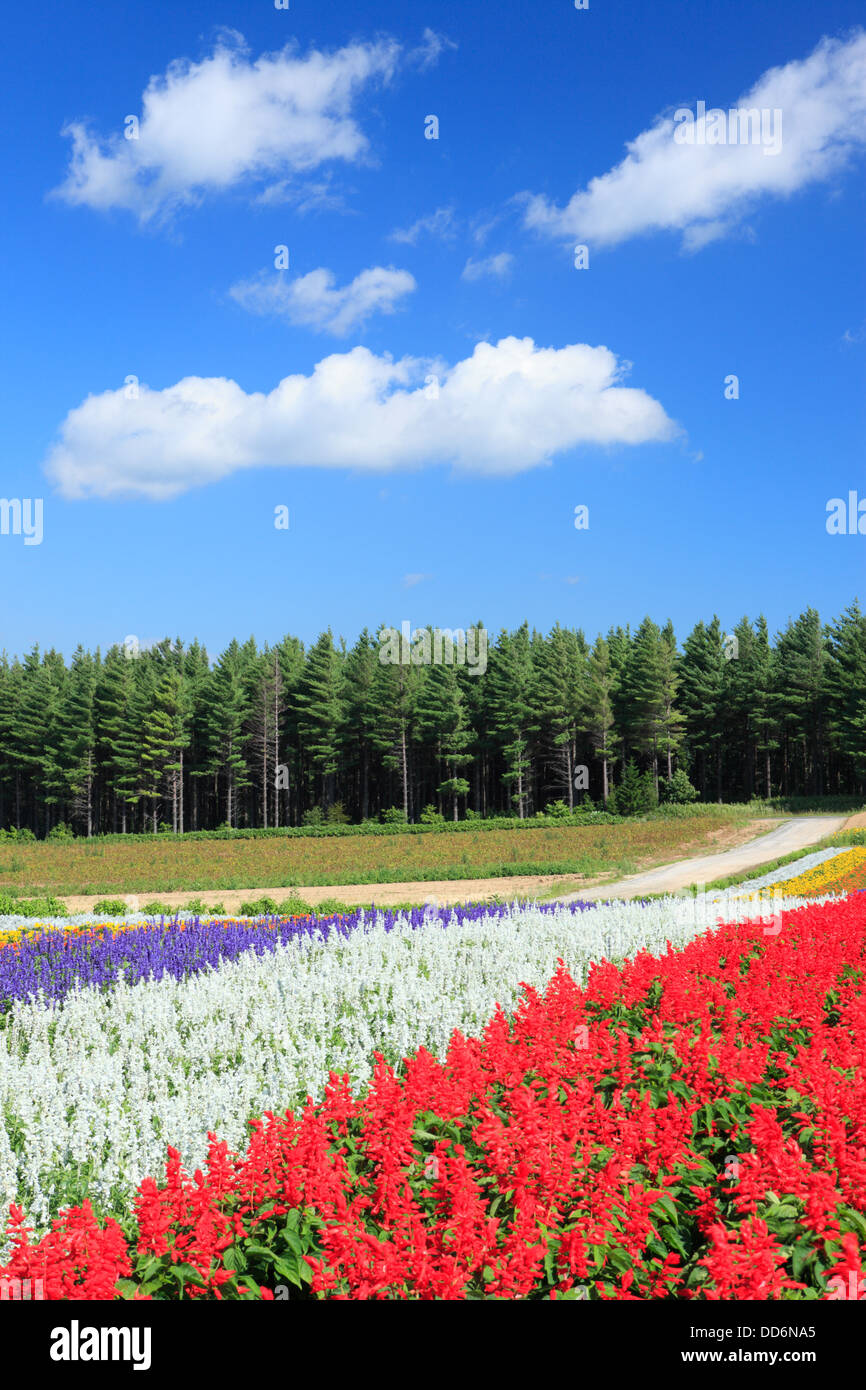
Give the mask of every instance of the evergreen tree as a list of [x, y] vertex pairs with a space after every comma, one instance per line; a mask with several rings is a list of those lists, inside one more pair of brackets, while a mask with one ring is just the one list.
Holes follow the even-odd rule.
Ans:
[[341, 659], [334, 647], [332, 632], [329, 628], [318, 639], [309, 652], [296, 697], [299, 714], [299, 733], [308, 766], [319, 780], [322, 804], [326, 812], [335, 800], [335, 780], [338, 764], [339, 743], [338, 736], [341, 720]]
[[679, 669], [681, 684], [681, 705], [685, 718], [686, 733], [691, 748], [697, 755], [701, 800], [707, 800], [709, 787], [714, 783], [717, 801], [722, 797], [722, 774], [724, 659], [721, 629], [716, 616], [709, 625], [699, 622], [685, 641]]
[[433, 745], [437, 769], [436, 784], [437, 796], [450, 796], [453, 821], [458, 819], [458, 799], [469, 791], [469, 783], [458, 774], [471, 760], [470, 746], [471, 738], [463, 693], [455, 665], [433, 664], [427, 670], [419, 691], [416, 707], [416, 721], [420, 739]]
[[532, 664], [528, 626], [525, 622], [514, 634], [501, 633], [489, 667], [490, 705], [494, 731], [505, 767], [501, 779], [509, 789], [519, 818], [524, 820], [529, 808], [529, 776], [531, 768], [530, 733], [533, 727], [535, 692], [535, 675]]
[[861, 794], [866, 786], [866, 619], [856, 599], [831, 626], [828, 635], [828, 660], [826, 672], [826, 685], [829, 713], [829, 728], [842, 758], [847, 761]]
[[380, 712], [375, 702], [375, 689], [378, 646], [365, 627], [357, 642], [347, 655], [344, 669], [343, 706], [340, 734], [344, 765], [354, 784], [351, 800], [362, 820], [368, 819], [370, 812], [370, 794], [371, 766], [375, 751], [375, 732]]
[[230, 826], [236, 825], [238, 812], [238, 796], [249, 783], [248, 769], [243, 750], [243, 732], [248, 710], [245, 698], [243, 659], [240, 644], [234, 639], [222, 654], [211, 674], [207, 698], [207, 760], [202, 774], [213, 777], [216, 791], [221, 781], [225, 790], [225, 822]]
[[609, 767], [615, 757], [619, 738], [615, 729], [614, 706], [615, 676], [608, 642], [599, 635], [596, 640], [589, 658], [586, 726], [591, 739], [595, 758], [600, 758], [602, 765], [602, 794], [603, 806], [607, 810], [610, 791]]
[[49, 804], [67, 801], [73, 819], [82, 821], [89, 839], [93, 834], [94, 816], [94, 795], [97, 772], [96, 748], [95, 697], [98, 675], [98, 666], [92, 655], [79, 646], [74, 654], [62, 701], [51, 757], [53, 768], [53, 791], [46, 799]]
[[536, 674], [533, 695], [535, 710], [533, 726], [540, 736], [540, 742], [550, 774], [548, 785], [560, 796], [564, 790], [569, 810], [574, 808], [575, 778], [578, 733], [585, 715], [587, 650], [583, 634], [564, 629], [557, 623], [546, 642], [537, 642], [534, 663]]

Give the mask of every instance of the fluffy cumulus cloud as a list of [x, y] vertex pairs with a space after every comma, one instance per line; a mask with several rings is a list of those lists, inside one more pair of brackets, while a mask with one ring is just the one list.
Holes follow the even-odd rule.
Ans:
[[388, 81], [400, 61], [401, 49], [395, 41], [357, 42], [332, 52], [312, 51], [301, 57], [293, 46], [252, 59], [238, 34], [223, 36], [211, 55], [198, 62], [180, 60], [171, 64], [164, 75], [152, 77], [142, 97], [137, 138], [127, 138], [123, 129], [103, 139], [78, 120], [66, 125], [64, 132], [73, 142], [68, 176], [56, 192], [67, 201], [101, 210], [120, 208], [134, 212], [143, 221], [169, 215], [179, 207], [246, 182], [286, 192], [286, 180], [332, 161], [358, 162], [367, 156], [369, 143], [355, 116], [360, 95], [376, 81]]
[[347, 285], [338, 287], [332, 270], [319, 268], [293, 280], [280, 273], [263, 275], [255, 279], [238, 283], [228, 292], [241, 306], [257, 314], [282, 316], [292, 323], [343, 336], [362, 324], [374, 313], [393, 313], [400, 300], [416, 288], [415, 278], [407, 271], [376, 266], [362, 271]]
[[71, 498], [137, 496], [163, 500], [245, 469], [265, 466], [343, 468], [375, 472], [444, 464], [486, 475], [510, 475], [551, 461], [558, 453], [580, 446], [630, 445], [672, 439], [677, 430], [659, 402], [642, 390], [622, 384], [625, 369], [608, 347], [577, 344], [556, 349], [537, 347], [530, 338], [507, 337], [496, 344], [479, 343], [471, 356], [449, 367], [443, 363], [378, 356], [363, 347], [323, 358], [309, 375], [288, 375], [269, 394], [245, 392], [233, 379], [189, 377], [161, 391], [142, 386], [133, 400], [123, 388], [91, 396], [67, 415], [47, 462], [47, 472], [64, 495]]
[[[699, 118], [698, 102], [691, 109], [695, 117], [690, 144], [684, 139], [687, 121], [674, 110], [628, 143], [626, 159], [576, 193], [563, 208], [540, 196], [525, 195], [525, 225], [556, 238], [573, 239], [597, 245], [612, 245], [644, 233], [663, 229], [681, 231], [685, 248], [694, 250], [733, 231], [761, 197], [787, 197], [809, 184], [832, 177], [866, 144], [866, 33], [858, 31], [845, 40], [824, 39], [807, 58], [768, 70], [745, 95], [723, 109], [706, 96], [706, 115]], [[764, 113], [761, 137], [753, 140], [754, 121], [749, 124], [749, 143], [737, 143], [736, 134], [743, 126], [728, 115], [733, 110]], [[724, 125], [711, 111], [724, 109]]]

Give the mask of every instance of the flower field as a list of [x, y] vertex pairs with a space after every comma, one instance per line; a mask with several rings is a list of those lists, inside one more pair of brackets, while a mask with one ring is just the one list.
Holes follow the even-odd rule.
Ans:
[[273, 836], [269, 838], [196, 839], [161, 836], [85, 840], [0, 844], [0, 887], [25, 889], [29, 895], [101, 894], [286, 887], [420, 881], [558, 873], [602, 874], [608, 871], [628, 872], [641, 863], [663, 863], [709, 846], [713, 834], [737, 828], [744, 839], [755, 821], [732, 808], [706, 807], [702, 816], [583, 826], [543, 824], [514, 820], [508, 829], [459, 823], [459, 831], [411, 833]]
[[839, 852], [833, 853], [832, 857], [823, 858], [819, 863], [810, 864], [799, 873], [792, 873], [784, 879], [784, 893], [807, 898], [832, 894], [841, 894], [866, 890], [866, 847], [858, 846]]
[[47, 1297], [825, 1299], [860, 1274], [866, 1239], [866, 1100], [864, 1094], [866, 899], [855, 895], [824, 903], [786, 900], [781, 916], [761, 917], [761, 903], [728, 904], [724, 925], [710, 899], [672, 899], [646, 903], [524, 905], [390, 914], [367, 912], [332, 920], [197, 921], [29, 932], [0, 948], [0, 1197], [11, 1213], [1, 1277], [42, 1279]]
[[[87, 1203], [59, 1217], [46, 1237], [31, 1237], [22, 1209], [12, 1208], [7, 1276], [43, 1279], [47, 1297], [124, 1297], [576, 1298], [828, 1298], [836, 1280], [860, 1279], [866, 1242], [866, 1099], [862, 1092], [866, 913], [859, 898], [789, 909], [776, 927], [758, 918], [698, 932], [678, 923], [679, 944], [658, 956], [636, 946], [637, 908], [616, 923], [600, 909], [570, 912], [571, 925], [619, 932], [635, 958], [591, 966], [583, 987], [563, 962], [543, 990], [525, 985], [513, 1015], [490, 1007], [487, 1025], [472, 1038], [459, 1031], [435, 1054], [416, 1042], [400, 1069], [380, 1057], [364, 1087], [353, 1087], [335, 1065], [321, 1095], [291, 1112], [269, 1105], [236, 1155], [225, 1136], [210, 1138], [199, 1172], [188, 1178], [174, 1146], [162, 1178], [141, 1180], [127, 1216], [99, 1221]], [[321, 941], [277, 942], [266, 957], [248, 949], [228, 962], [228, 972], [321, 954], [360, 956], [432, 964], [468, 954], [459, 944], [483, 919], [467, 915], [463, 922], [358, 924]], [[103, 999], [140, 997], [139, 1015], [169, 1022], [174, 1002], [149, 991], [201, 987], [214, 972], [131, 987], [115, 982]], [[550, 947], [568, 944], [565, 913], [529, 911], [524, 952], [546, 922]], [[34, 1015], [15, 1001], [6, 1017], [31, 1026], [28, 1053], [70, 1056], [70, 1042], [33, 1034]], [[488, 948], [505, 926], [520, 935], [520, 914], [504, 910], [482, 926]], [[67, 1012], [79, 997], [95, 1005], [92, 985], [53, 1007]], [[475, 1007], [488, 1000], [483, 972], [473, 980]], [[164, 1069], [164, 1043], [154, 1037], [152, 1060]], [[86, 1089], [78, 1107], [91, 1114], [97, 1098]], [[23, 1056], [22, 1034], [6, 1056]]]
[[[362, 912], [330, 921], [190, 922], [29, 933], [0, 951], [0, 1202], [20, 1201], [41, 1225], [64, 1203], [90, 1196], [102, 1213], [121, 1211], [139, 1180], [160, 1168], [169, 1141], [192, 1168], [205, 1162], [209, 1129], [236, 1146], [244, 1142], [249, 1117], [323, 1095], [330, 1070], [346, 1072], [356, 1086], [370, 1079], [376, 1050], [396, 1064], [413, 1047], [443, 1055], [454, 1029], [481, 1030], [497, 1005], [513, 1008], [524, 982], [543, 988], [562, 958], [580, 981], [593, 961], [686, 942], [717, 919], [717, 907], [689, 899], [621, 904], [586, 910], [578, 903], [391, 913]], [[761, 910], [743, 903], [741, 916]]]

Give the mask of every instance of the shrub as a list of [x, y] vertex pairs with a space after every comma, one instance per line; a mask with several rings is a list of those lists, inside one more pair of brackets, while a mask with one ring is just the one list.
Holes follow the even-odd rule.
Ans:
[[189, 900], [182, 910], [188, 912], [201, 916], [209, 914], [217, 910], [217, 906], [212, 907], [206, 903], [203, 899], [197, 897]]
[[[298, 906], [292, 908], [292, 915], [300, 911], [312, 912], [315, 916], [324, 917], [336, 915], [347, 912], [347, 905], [335, 898], [328, 898], [321, 901], [313, 910], [300, 899], [290, 900]], [[280, 904], [281, 910], [286, 911], [286, 902]]]
[[325, 818], [321, 806], [314, 806], [303, 813], [302, 820], [303, 827], [317, 827], [325, 824]]
[[390, 825], [404, 825], [408, 823], [406, 813], [403, 808], [392, 807], [382, 811], [381, 817], [383, 824]]
[[23, 899], [17, 896], [17, 890], [9, 889], [0, 894], [0, 916], [13, 915], [22, 916], [30, 918], [61, 917], [68, 915], [65, 903], [50, 896], [30, 899]]
[[111, 916], [124, 916], [129, 908], [124, 900], [117, 898], [104, 898], [94, 903], [92, 911], [96, 914], [103, 914]]
[[58, 822], [49, 832], [47, 838], [50, 841], [70, 841], [75, 838], [72, 829], [64, 822]]
[[[300, 897], [294, 895], [280, 901], [277, 906], [277, 910], [281, 916], [310, 916], [316, 914], [324, 916], [331, 915], [335, 910], [339, 910], [343, 907], [334, 899], [327, 900], [315, 910]], [[337, 904], [336, 908], [327, 906], [329, 904]]]
[[176, 913], [177, 909], [155, 900], [145, 904], [141, 910], [145, 915], [154, 916], [169, 916], [173, 917]]
[[[652, 775], [649, 771], [641, 775], [634, 760], [630, 760], [626, 768], [621, 782], [609, 799], [609, 807], [621, 815], [635, 815], [652, 809], [657, 805]], [[610, 801], [614, 802], [613, 808]]]
[[350, 823], [350, 818], [346, 812], [342, 802], [336, 802], [329, 807], [326, 816], [326, 823], [330, 825], [338, 824], [343, 825]]
[[424, 825], [445, 825], [445, 816], [435, 808], [433, 804], [427, 804], [421, 813], [419, 818], [419, 822]]
[[669, 779], [663, 778], [660, 782], [660, 792], [659, 799], [662, 804], [686, 804], [696, 801], [698, 797], [698, 792], [691, 782], [684, 770], [678, 768]]
[[278, 914], [281, 910], [276, 901], [266, 895], [261, 898], [247, 901], [242, 903], [239, 910], [241, 916], [255, 917]]

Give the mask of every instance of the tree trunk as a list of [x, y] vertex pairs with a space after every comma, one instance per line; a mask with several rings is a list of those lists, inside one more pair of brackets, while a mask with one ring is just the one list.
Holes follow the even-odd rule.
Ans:
[[279, 778], [278, 772], [279, 766], [279, 696], [280, 692], [279, 679], [279, 665], [278, 658], [275, 653], [274, 678], [274, 731], [273, 760], [275, 785], [274, 792], [274, 826], [279, 828], [280, 820], [280, 788], [278, 784]]
[[267, 830], [268, 824], [268, 742], [267, 719], [267, 701], [264, 700], [264, 725], [262, 739], [262, 802], [263, 828]]
[[401, 722], [401, 761], [403, 804], [404, 814], [408, 823], [409, 815], [408, 763], [407, 752], [407, 746], [405, 722]]

